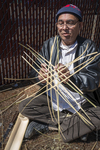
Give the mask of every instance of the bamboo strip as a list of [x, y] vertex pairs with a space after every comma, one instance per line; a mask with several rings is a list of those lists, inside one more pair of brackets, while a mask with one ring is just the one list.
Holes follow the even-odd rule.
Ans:
[[[59, 95], [63, 98], [65, 97], [65, 100], [75, 111], [81, 118], [86, 123], [85, 120], [86, 120], [88, 123], [93, 126], [93, 124], [92, 124], [84, 117], [73, 106], [68, 100], [65, 96], [64, 94], [61, 95], [59, 92]], [[55, 89], [57, 91], [56, 88]], [[63, 96], [62, 95], [63, 95]], [[66, 100], [67, 99], [67, 100]], [[83, 118], [83, 119], [82, 118]]]
[[[43, 94], [44, 92], [38, 95], [38, 96]], [[49, 90], [52, 88], [55, 88], [52, 86]], [[34, 68], [33, 65], [32, 67]], [[94, 60], [94, 57], [93, 58]], [[27, 61], [27, 60], [26, 59], [26, 61]], [[45, 92], [46, 92], [46, 91], [45, 90]], [[35, 98], [36, 98], [36, 97], [35, 96]], [[32, 98], [32, 100], [33, 100], [33, 99]]]
[[[71, 64], [73, 62], [74, 62], [74, 63], [78, 61], [78, 60], [79, 59], [82, 59], [80, 58], [86, 51], [88, 47], [88, 46], [87, 44], [86, 50], [85, 49], [84, 53], [82, 53], [78, 58], [77, 60], [76, 58], [75, 60], [68, 64]], [[81, 94], [82, 93], [83, 95], [83, 93], [78, 87], [77, 88], [75, 84], [70, 81], [72, 80], [69, 80], [71, 83], [72, 84], [78, 89], [78, 92], [79, 90]], [[91, 55], [96, 54], [98, 52], [93, 52], [95, 53], [92, 53], [82, 57], [83, 58], [84, 58]], [[44, 59], [44, 60], [48, 62], [48, 61], [39, 54], [38, 55]], [[72, 69], [75, 69], [80, 66], [81, 64], [77, 66], [75, 66], [77, 67]], [[32, 48], [30, 48], [34, 51], [36, 51]], [[31, 51], [30, 51], [31, 53], [33, 52]], [[29, 44], [28, 46], [30, 47]], [[26, 46], [25, 48], [27, 48]], [[62, 69], [61, 71], [63, 71]], [[28, 48], [28, 50], [29, 50], [29, 49]], [[85, 62], [84, 61], [84, 63], [85, 63]], [[54, 67], [54, 66], [53, 65], [53, 67]], [[75, 89], [74, 88], [74, 90], [75, 90]]]
[[[83, 63], [78, 66], [82, 65], [88, 61], [92, 59], [91, 57], [90, 59], [89, 59]], [[69, 83], [66, 83], [70, 86], [76, 91], [76, 89], [72, 87]], [[86, 98], [91, 104], [93, 104], [94, 107], [95, 105], [92, 103]], [[72, 75], [76, 73], [77, 72], [73, 73]], [[68, 79], [71, 77], [70, 75]], [[78, 91], [77, 92], [80, 94]], [[85, 98], [84, 95], [83, 97]], [[78, 67], [77, 65], [76, 67]], [[63, 73], [63, 75], [64, 75], [64, 74]], [[71, 83], [72, 83], [72, 82], [71, 81]], [[79, 89], [78, 88], [78, 90], [79, 90]], [[82, 92], [82, 94], [83, 94], [83, 93]]]

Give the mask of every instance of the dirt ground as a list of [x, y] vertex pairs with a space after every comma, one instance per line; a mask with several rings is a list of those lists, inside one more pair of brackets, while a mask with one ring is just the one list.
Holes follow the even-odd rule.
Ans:
[[[34, 136], [31, 140], [25, 141], [23, 140], [22, 144], [20, 149], [23, 150], [100, 150], [100, 131], [96, 132], [99, 134], [97, 135], [93, 134], [95, 133], [91, 133], [88, 135], [88, 139], [87, 142], [83, 142], [79, 139], [76, 140], [70, 143], [64, 143], [61, 138], [58, 132], [50, 131], [48, 131], [44, 133], [37, 136]], [[8, 86], [2, 86], [0, 90], [0, 143], [2, 140], [2, 138], [4, 135], [9, 126], [9, 125], [12, 121], [12, 119], [14, 115], [18, 109], [18, 105], [17, 101], [21, 100], [18, 98], [22, 96], [22, 99], [34, 93], [38, 90], [39, 90], [39, 86], [35, 86], [26, 91], [25, 91], [18, 96], [18, 92], [19, 93], [24, 90], [30, 86], [31, 86], [31, 83], [26, 84], [18, 83], [17, 84], [13, 83]], [[3, 150], [9, 138], [11, 131], [11, 129], [8, 135], [2, 144], [1, 148], [0, 149]], [[7, 107], [10, 106], [9, 108]], [[12, 97], [13, 96], [15, 97]]]

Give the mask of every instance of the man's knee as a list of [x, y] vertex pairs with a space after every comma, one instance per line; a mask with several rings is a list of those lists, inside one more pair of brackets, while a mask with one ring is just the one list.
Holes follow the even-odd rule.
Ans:
[[32, 98], [27, 98], [23, 100], [19, 105], [19, 111], [20, 113], [24, 111], [25, 111], [26, 107], [27, 109], [27, 104], [29, 107], [29, 104], [28, 104], [31, 99]]

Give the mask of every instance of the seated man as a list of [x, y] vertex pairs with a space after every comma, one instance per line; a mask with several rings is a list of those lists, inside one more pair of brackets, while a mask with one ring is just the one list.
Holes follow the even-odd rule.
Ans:
[[[29, 76], [31, 78], [36, 76], [36, 82], [39, 82], [42, 88], [42, 91], [39, 91], [36, 98], [31, 101], [29, 101], [33, 98], [29, 98], [20, 103], [19, 107], [19, 111], [25, 116], [37, 123], [44, 124], [44, 125], [57, 127], [61, 130], [61, 134], [65, 142], [69, 142], [82, 136], [96, 129], [100, 128], [100, 85], [100, 58], [99, 51], [96, 47], [95, 43], [92, 41], [79, 36], [79, 33], [82, 27], [82, 15], [80, 9], [72, 4], [68, 4], [59, 10], [56, 15], [56, 24], [59, 35], [51, 38], [44, 42], [42, 49], [39, 55], [39, 59], [37, 58], [36, 62], [38, 65], [34, 64], [33, 68]], [[38, 96], [40, 93], [44, 93], [42, 95]], [[68, 112], [70, 115], [68, 118]]]

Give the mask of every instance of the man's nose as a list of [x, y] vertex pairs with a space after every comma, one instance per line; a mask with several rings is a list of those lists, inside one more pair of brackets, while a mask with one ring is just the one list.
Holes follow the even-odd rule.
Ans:
[[68, 28], [67, 24], [63, 24], [63, 29], [68, 29]]

